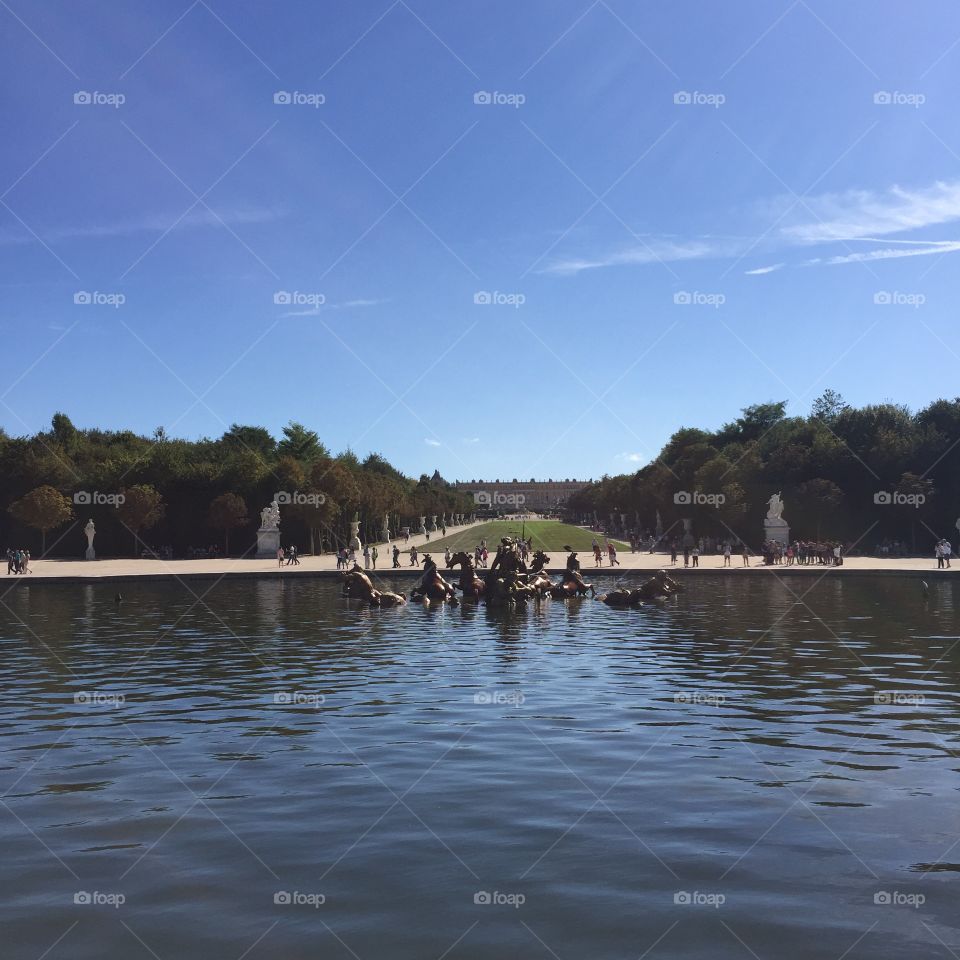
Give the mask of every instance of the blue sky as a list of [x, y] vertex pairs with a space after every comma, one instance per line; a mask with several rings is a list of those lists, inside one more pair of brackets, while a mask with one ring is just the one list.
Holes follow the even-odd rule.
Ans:
[[216, 437], [233, 422], [265, 425], [276, 434], [290, 418], [310, 424], [333, 450], [378, 451], [410, 474], [439, 468], [447, 478], [591, 476], [636, 469], [681, 425], [716, 427], [753, 402], [783, 398], [799, 414], [829, 385], [857, 404], [894, 399], [914, 407], [957, 393], [956, 254], [960, 249], [960, 12], [954, 3], [780, 2], [635, 4], [612, 0], [302, 2], [270, 4], [208, 0], [124, 4], [6, 0], [0, 7], [0, 91], [5, 135], [0, 143], [0, 424], [12, 435], [43, 429], [57, 409], [82, 425]]

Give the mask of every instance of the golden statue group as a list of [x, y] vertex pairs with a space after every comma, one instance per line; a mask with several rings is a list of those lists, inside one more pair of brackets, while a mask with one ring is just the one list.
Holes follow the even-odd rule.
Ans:
[[[473, 555], [463, 551], [454, 554], [448, 562], [448, 569], [459, 567], [459, 583], [453, 584], [444, 579], [430, 554], [424, 554], [422, 577], [409, 596], [412, 600], [455, 605], [459, 604], [458, 589], [464, 602], [478, 603], [482, 601], [492, 606], [538, 601], [547, 597], [561, 599], [590, 595], [609, 606], [621, 608], [638, 606], [646, 602], [662, 602], [683, 589], [663, 569], [636, 589], [620, 588], [598, 596], [592, 584], [584, 582], [576, 552], [564, 547], [568, 554], [565, 568], [559, 580], [555, 581], [545, 572], [551, 558], [542, 550], [536, 550], [529, 565], [522, 559], [515, 540], [503, 537], [488, 571], [481, 577], [477, 571]], [[406, 594], [377, 590], [368, 574], [355, 564], [353, 569], [342, 574], [344, 597], [365, 600], [376, 606], [392, 606], [407, 602]]]

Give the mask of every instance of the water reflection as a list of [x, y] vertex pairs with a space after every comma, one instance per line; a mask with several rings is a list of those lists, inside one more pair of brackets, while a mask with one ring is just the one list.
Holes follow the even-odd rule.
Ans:
[[[58, 954], [75, 958], [131, 953], [131, 927], [160, 956], [238, 957], [269, 930], [249, 957], [345, 950], [331, 930], [359, 955], [438, 956], [456, 942], [458, 957], [540, 948], [538, 937], [560, 956], [636, 957], [656, 943], [669, 954], [743, 957], [745, 943], [760, 956], [859, 956], [937, 956], [958, 937], [953, 891], [956, 859], [960, 686], [955, 587], [936, 580], [925, 599], [917, 581], [852, 577], [807, 580], [702, 578], [667, 606], [617, 612], [587, 599], [498, 611], [483, 607], [374, 609], [339, 598], [335, 584], [300, 580], [202, 584], [192, 590], [151, 583], [130, 585], [119, 608], [106, 585], [17, 587], [0, 608], [4, 709], [0, 735], [5, 817], [1, 822], [9, 892], [0, 914], [21, 955], [38, 956], [80, 917]], [[122, 891], [126, 905], [76, 913], [75, 891]], [[276, 891], [324, 892], [323, 911], [273, 903]], [[673, 900], [683, 890], [724, 894], [723, 907], [695, 910]], [[523, 909], [473, 903], [477, 890], [525, 894]], [[874, 901], [880, 891], [924, 894], [923, 905], [899, 908]]]

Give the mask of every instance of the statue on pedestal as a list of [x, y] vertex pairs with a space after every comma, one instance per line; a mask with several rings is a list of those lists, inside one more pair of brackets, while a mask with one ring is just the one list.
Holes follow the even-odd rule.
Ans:
[[427, 532], [435, 532], [437, 528], [436, 515], [431, 515], [429, 524], [427, 526]]
[[356, 513], [353, 520], [350, 522], [351, 532], [347, 547], [358, 555], [362, 549], [362, 544], [359, 535], [360, 522]]
[[768, 510], [764, 522], [764, 538], [768, 541], [776, 541], [785, 546], [790, 543], [789, 534], [789, 525], [783, 517], [784, 505], [780, 491], [770, 497], [768, 501]]
[[389, 514], [385, 514], [383, 521], [383, 524], [381, 532], [381, 539], [385, 542], [389, 542], [391, 538], [390, 536], [389, 521]]
[[90, 518], [84, 528], [84, 532], [87, 539], [87, 546], [85, 556], [85, 560], [95, 560], [96, 556], [93, 544], [94, 538], [96, 534], [95, 522]]
[[427, 533], [426, 522], [426, 517], [422, 515], [419, 519], [419, 525], [418, 532], [420, 535], [424, 535]]
[[261, 525], [257, 532], [257, 558], [276, 558], [280, 543], [280, 511], [278, 502], [274, 499], [270, 504], [261, 510]]

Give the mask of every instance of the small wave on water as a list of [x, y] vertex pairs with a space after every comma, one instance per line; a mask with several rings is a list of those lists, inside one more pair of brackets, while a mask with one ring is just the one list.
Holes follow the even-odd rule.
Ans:
[[[859, 956], [937, 956], [960, 935], [954, 888], [960, 737], [960, 664], [953, 584], [937, 580], [925, 601], [911, 583], [844, 576], [814, 585], [801, 601], [776, 579], [699, 578], [665, 606], [617, 611], [588, 599], [503, 610], [468, 607], [372, 609], [340, 598], [330, 581], [221, 582], [200, 601], [173, 584], [130, 584], [119, 613], [108, 588], [60, 586], [15, 590], [0, 613], [1, 674], [6, 695], [0, 734], [0, 778], [6, 815], [0, 822], [8, 884], [0, 915], [21, 956], [39, 956], [67, 928], [63, 955], [76, 959], [130, 955], [140, 937], [157, 955], [235, 959], [265, 937], [251, 955], [305, 956], [349, 947], [360, 956], [416, 957], [526, 951], [606, 958], [640, 955], [654, 947], [666, 956], [761, 957]], [[122, 895], [125, 902], [74, 902], [77, 893]]]

